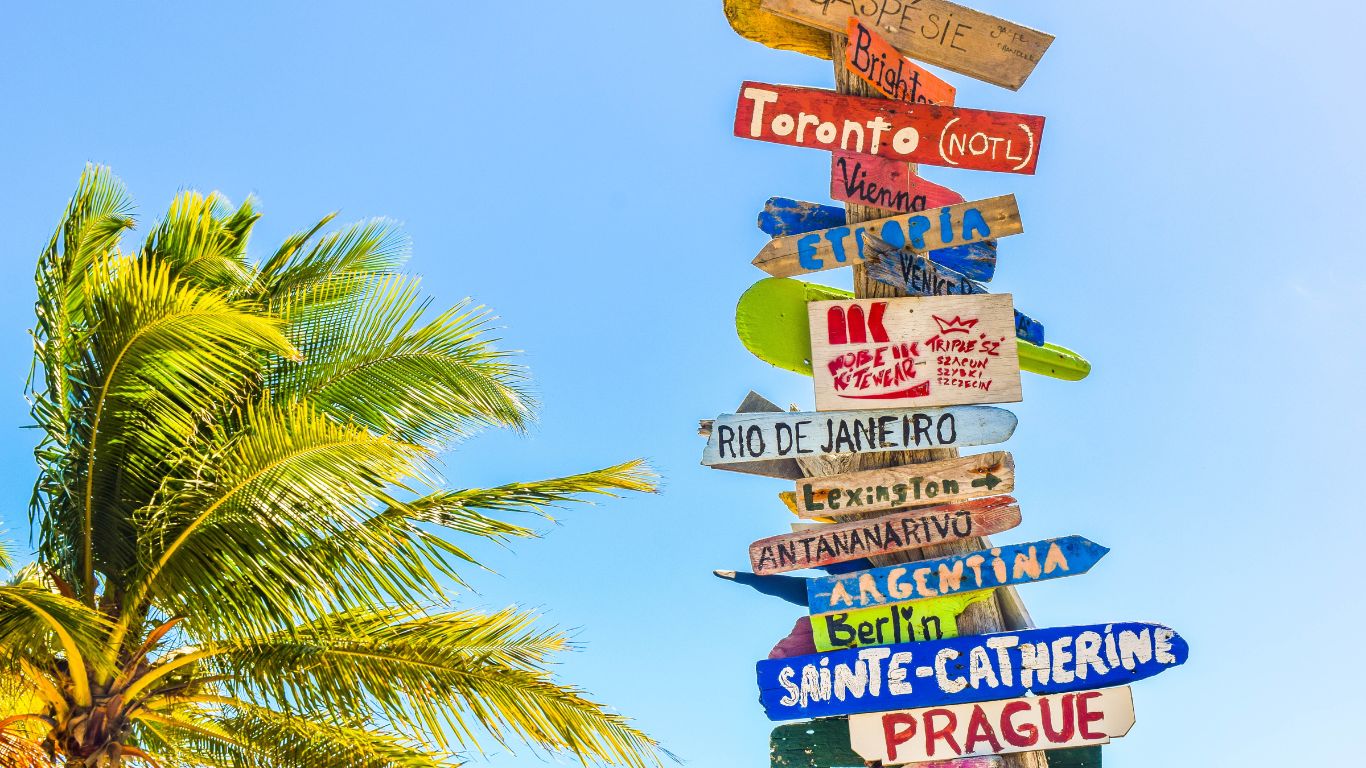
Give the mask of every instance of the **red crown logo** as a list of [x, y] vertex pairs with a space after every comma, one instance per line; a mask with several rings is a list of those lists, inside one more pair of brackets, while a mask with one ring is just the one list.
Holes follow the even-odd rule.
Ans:
[[933, 316], [933, 318], [938, 325], [942, 334], [956, 333], [970, 333], [971, 329], [979, 322], [979, 319], [965, 320], [956, 315], [952, 320], [947, 320], [938, 316]]

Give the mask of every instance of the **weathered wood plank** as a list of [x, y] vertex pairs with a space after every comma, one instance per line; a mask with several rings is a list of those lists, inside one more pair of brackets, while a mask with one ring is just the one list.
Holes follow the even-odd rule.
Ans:
[[[895, 248], [874, 235], [867, 235], [864, 241], [866, 274], [877, 280], [914, 296], [955, 295], [971, 295], [988, 293], [985, 287], [958, 272], [935, 263], [925, 254], [920, 254], [905, 248]], [[1017, 310], [1015, 312], [1016, 337], [1035, 345], [1044, 345], [1045, 333], [1042, 324]]]
[[812, 615], [830, 612], [901, 603], [997, 587], [1037, 582], [1085, 574], [1110, 550], [1081, 536], [1072, 536], [1003, 546], [900, 565], [885, 566], [858, 573], [815, 577], [806, 582], [808, 607]]
[[1007, 754], [1049, 747], [1056, 750], [1100, 745], [1127, 734], [1135, 722], [1131, 690], [1126, 685], [1098, 690], [1052, 696], [1015, 698], [988, 702], [850, 716], [848, 724], [852, 749], [868, 762], [892, 765], [987, 755]]
[[[1009, 496], [999, 496], [958, 504], [951, 504], [883, 515], [873, 518], [823, 525], [807, 530], [765, 538], [751, 544], [749, 550], [752, 567], [757, 574], [780, 573], [920, 548], [958, 539], [990, 535], [1012, 529], [1020, 523], [1021, 515], [1016, 499]], [[870, 470], [865, 474], [884, 473], [911, 474], [930, 464], [921, 463], [886, 469]], [[799, 482], [799, 487], [808, 481], [818, 488], [841, 476], [828, 476]]]
[[734, 136], [784, 145], [882, 156], [907, 162], [1005, 173], [1034, 174], [1046, 118], [1040, 116], [924, 104], [909, 104], [878, 98], [866, 98], [820, 89], [745, 81], [740, 87], [734, 124]]
[[1018, 419], [1009, 411], [986, 406], [965, 406], [952, 408], [892, 409], [870, 411], [721, 414], [713, 422], [701, 462], [707, 466], [781, 458], [842, 454], [862, 454], [935, 447], [964, 447], [1005, 442], [1014, 431]]
[[888, 645], [958, 637], [956, 618], [972, 604], [991, 597], [991, 591], [980, 591], [902, 605], [892, 605], [810, 617], [814, 644], [818, 652], [851, 648]]
[[834, 151], [832, 155], [830, 194], [833, 199], [878, 207], [906, 213], [913, 213], [966, 202], [961, 195], [946, 187], [931, 182], [912, 171], [910, 164], [894, 159]]
[[1021, 87], [1055, 38], [1049, 34], [945, 0], [876, 0], [858, 3], [832, 2], [828, 0], [763, 0], [761, 9], [832, 32], [845, 33], [849, 17], [857, 17], [883, 34], [891, 44], [904, 55], [1013, 90]]
[[743, 571], [725, 570], [714, 570], [713, 574], [719, 578], [750, 588], [762, 594], [777, 598], [796, 605], [805, 606], [807, 598], [807, 579], [802, 577], [775, 575], [760, 575]]
[[[795, 512], [802, 518], [885, 512], [911, 507], [947, 504], [1009, 493], [1014, 489], [1014, 458], [1006, 451], [995, 451], [965, 457], [798, 480], [794, 494]], [[971, 529], [971, 515], [966, 509], [958, 517], [964, 529]], [[984, 534], [965, 532], [959, 538]]]
[[918, 213], [901, 214], [860, 224], [773, 238], [762, 247], [751, 263], [774, 277], [789, 277], [859, 264], [865, 260], [864, 246], [867, 235], [877, 236], [895, 248], [907, 247], [916, 252], [937, 252], [951, 248], [1023, 233], [1017, 202], [1012, 194], [984, 200], [962, 203]]
[[848, 42], [845, 48], [845, 63], [849, 70], [889, 99], [911, 103], [923, 103], [953, 106], [957, 90], [952, 85], [906, 58], [871, 27], [855, 16], [850, 16], [847, 25]]
[[[808, 722], [779, 726], [772, 731], [770, 738], [771, 768], [865, 768], [866, 762], [851, 749], [848, 718], [826, 718]], [[922, 763], [916, 768], [1000, 768], [1001, 758], [983, 757], [954, 761], [937, 761]]]
[[816, 407], [817, 411], [875, 409], [891, 406], [939, 406], [1019, 402], [1022, 398], [1012, 295], [1008, 294], [967, 295], [812, 302], [808, 304]]
[[796, 52], [822, 59], [830, 59], [832, 55], [830, 48], [830, 34], [822, 30], [760, 9], [760, 0], [724, 0], [724, 14], [733, 29], [742, 37], [774, 49]]
[[1187, 661], [1187, 643], [1169, 627], [1149, 623], [1117, 622], [1105, 624], [1022, 630], [859, 649], [841, 650], [785, 659], [759, 661], [756, 666], [761, 701], [770, 720], [783, 720], [908, 709], [1006, 699], [1031, 694], [1040, 696], [1116, 686], [1151, 677]]

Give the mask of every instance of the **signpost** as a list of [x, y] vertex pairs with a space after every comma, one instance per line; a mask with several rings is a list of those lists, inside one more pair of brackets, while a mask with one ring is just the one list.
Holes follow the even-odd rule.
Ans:
[[1100, 745], [1127, 734], [1135, 722], [1131, 692], [1127, 685], [1091, 691], [850, 716], [848, 724], [852, 749], [865, 761], [889, 765], [1003, 754], [1047, 748], [1059, 749]]
[[855, 16], [881, 31], [890, 43], [907, 56], [1013, 90], [1020, 88], [1055, 38], [1051, 35], [944, 0], [874, 0], [870, 2], [831, 2], [827, 0], [762, 0], [762, 8], [775, 14], [833, 32], [844, 33], [850, 17]]
[[855, 16], [850, 16], [847, 23], [848, 42], [845, 48], [845, 63], [849, 71], [863, 80], [888, 99], [916, 104], [923, 103], [950, 106], [954, 104], [956, 88], [906, 58], [872, 28]]
[[806, 582], [808, 606], [812, 614], [894, 604], [996, 587], [1036, 582], [1083, 574], [1090, 570], [1109, 550], [1081, 536], [1072, 536], [998, 547], [910, 563], [885, 566], [857, 573], [813, 578]]
[[991, 596], [990, 591], [980, 591], [902, 605], [893, 605], [810, 617], [815, 648], [820, 652], [851, 648], [950, 638], [959, 636], [955, 620], [968, 606]]
[[915, 163], [1020, 174], [1033, 174], [1038, 160], [1038, 147], [1044, 127], [1044, 117], [922, 104], [913, 105], [881, 99], [852, 96], [826, 90], [746, 81], [740, 87], [733, 133], [738, 137], [780, 144], [873, 155]]
[[774, 277], [786, 277], [854, 265], [864, 261], [864, 241], [869, 236], [876, 236], [896, 247], [908, 247], [917, 252], [932, 252], [1022, 233], [1023, 229], [1014, 195], [1006, 195], [985, 200], [957, 204], [919, 213], [901, 214], [852, 226], [840, 226], [824, 230], [774, 238], [761, 249], [751, 263]]
[[[952, 190], [924, 179], [915, 173], [907, 163], [887, 158], [860, 154], [835, 152], [832, 156], [830, 195], [833, 199], [908, 213], [913, 213], [964, 202], [964, 198]], [[839, 223], [828, 226], [841, 226], [845, 222], [842, 209]]]
[[[1015, 528], [1022, 516], [1016, 500], [1009, 496], [998, 496], [964, 503], [924, 508], [849, 522], [821, 525], [802, 531], [765, 538], [750, 544], [750, 562], [756, 574], [773, 574], [822, 566], [929, 546], [959, 539], [995, 534]], [[812, 483], [823, 483], [834, 478], [812, 478]], [[907, 470], [926, 465], [907, 465]], [[872, 473], [894, 470], [871, 470]], [[798, 481], [799, 488], [806, 482]]]
[[817, 410], [879, 409], [894, 405], [921, 406], [1019, 402], [1022, 398], [1011, 294], [964, 296], [918, 297], [811, 302], [808, 307], [812, 345], [811, 354]]
[[1188, 645], [1173, 630], [1162, 625], [1128, 622], [1015, 631], [828, 652], [808, 656], [759, 661], [756, 666], [761, 701], [770, 720], [785, 720], [991, 701], [1033, 694], [1039, 696], [1112, 687], [1151, 677], [1186, 661]]
[[[1008, 452], [997, 451], [975, 455], [925, 463], [798, 480], [794, 502], [797, 515], [806, 518], [888, 511], [929, 504], [940, 504], [1008, 493], [1014, 489], [1014, 461]], [[972, 517], [965, 509], [959, 518], [967, 522]], [[973, 535], [965, 532], [962, 537]]]

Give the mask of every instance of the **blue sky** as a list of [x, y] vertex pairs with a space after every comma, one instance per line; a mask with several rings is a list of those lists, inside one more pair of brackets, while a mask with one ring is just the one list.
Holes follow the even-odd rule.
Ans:
[[[23, 543], [34, 467], [22, 386], [29, 364], [33, 265], [86, 161], [110, 164], [129, 185], [148, 224], [182, 187], [259, 196], [265, 215], [253, 240], [256, 255], [331, 209], [348, 221], [380, 214], [404, 221], [415, 245], [411, 267], [443, 306], [470, 295], [498, 312], [505, 347], [523, 350], [544, 407], [530, 435], [486, 433], [447, 457], [450, 483], [462, 487], [561, 474], [644, 455], [664, 477], [663, 494], [568, 510], [545, 539], [486, 554], [492, 568], [459, 603], [480, 608], [522, 603], [575, 632], [583, 650], [565, 658], [560, 673], [626, 713], [694, 767], [765, 765], [770, 726], [757, 704], [752, 665], [789, 629], [797, 609], [714, 580], [711, 568], [744, 566], [748, 542], [784, 531], [790, 518], [776, 498], [782, 482], [702, 469], [696, 420], [732, 410], [751, 387], [780, 403], [812, 404], [811, 381], [754, 360], [734, 337], [734, 301], [761, 274], [748, 263], [763, 241], [753, 217], [771, 194], [825, 201], [829, 158], [819, 151], [754, 143], [730, 136], [737, 87], [743, 79], [831, 87], [830, 63], [749, 44], [728, 29], [718, 0], [611, 7], [607, 4], [333, 3], [325, 14], [286, 3], [174, 4], [29, 3], [10, 9], [0, 34], [0, 431], [0, 500], [9, 536]], [[1106, 751], [1106, 766], [1313, 763], [1366, 747], [1358, 716], [1366, 667], [1352, 656], [1363, 630], [1356, 546], [1366, 525], [1354, 485], [1365, 419], [1354, 389], [1363, 376], [1364, 271], [1357, 232], [1364, 185], [1358, 52], [1362, 5], [1322, 2], [1017, 3], [976, 0], [974, 6], [1056, 34], [1058, 39], [1018, 94], [951, 74], [960, 105], [1048, 116], [1037, 177], [926, 168], [925, 176], [975, 199], [1015, 192], [1027, 232], [1004, 241], [994, 290], [1010, 290], [1056, 341], [1084, 353], [1096, 370], [1081, 384], [1027, 376], [1014, 451], [1025, 523], [1001, 542], [1082, 534], [1114, 550], [1089, 575], [1021, 589], [1040, 625], [1152, 619], [1174, 626], [1193, 646], [1189, 664], [1135, 686], [1138, 725]], [[498, 752], [492, 766], [535, 765], [535, 757]], [[847, 287], [847, 270], [821, 276]]]

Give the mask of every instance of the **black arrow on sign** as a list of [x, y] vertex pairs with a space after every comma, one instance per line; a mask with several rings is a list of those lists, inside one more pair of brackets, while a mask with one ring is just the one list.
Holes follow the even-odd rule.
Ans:
[[992, 490], [1003, 481], [992, 473], [987, 473], [984, 477], [976, 479], [971, 482], [971, 486], [976, 487], [985, 487], [988, 491]]

